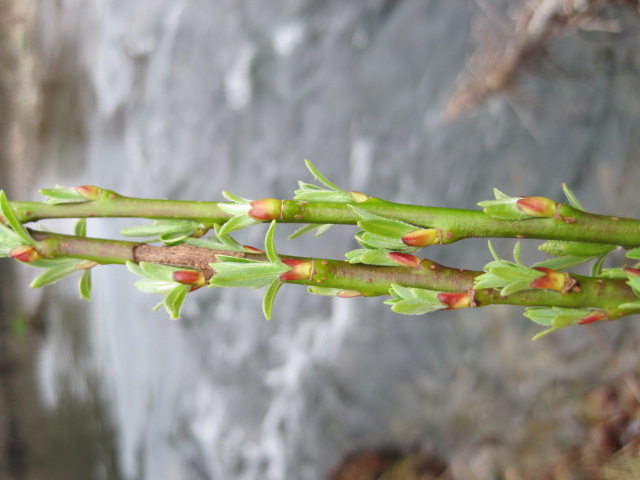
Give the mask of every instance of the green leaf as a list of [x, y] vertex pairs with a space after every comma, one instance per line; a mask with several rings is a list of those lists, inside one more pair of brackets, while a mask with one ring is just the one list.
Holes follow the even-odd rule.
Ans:
[[185, 236], [189, 236], [194, 233], [197, 229], [201, 227], [201, 223], [190, 220], [158, 220], [148, 225], [143, 225], [124, 228], [120, 232], [122, 235], [130, 237], [156, 237], [164, 235], [170, 237], [180, 235]]
[[80, 194], [73, 188], [69, 188], [58, 185], [53, 189], [41, 189], [40, 193], [48, 198], [44, 202], [51, 205], [69, 203], [84, 203], [89, 201]]
[[385, 266], [398, 266], [398, 264], [389, 257], [390, 250], [378, 249], [374, 250], [366, 248], [364, 249], [358, 249], [347, 252], [345, 256], [348, 262], [354, 264], [382, 265]]
[[0, 190], [0, 212], [5, 219], [16, 234], [21, 238], [25, 245], [37, 246], [38, 242], [34, 239], [31, 236], [16, 216], [15, 213], [11, 207], [4, 191]]
[[565, 195], [571, 206], [581, 211], [584, 211], [584, 209], [580, 202], [577, 199], [566, 183], [562, 183], [562, 188]]
[[177, 284], [176, 282], [170, 282], [158, 280], [147, 278], [143, 278], [140, 280], [136, 281], [135, 285], [137, 289], [138, 289], [144, 293], [154, 293], [165, 294], [172, 290]]
[[636, 248], [634, 248], [630, 250], [626, 253], [626, 257], [629, 258], [637, 260], [640, 260], [640, 247]]
[[335, 191], [347, 193], [347, 192], [331, 182], [323, 175], [319, 171], [313, 164], [310, 160], [305, 159], [305, 163], [307, 167], [310, 172], [316, 179], [327, 187]]
[[345, 289], [338, 288], [322, 287], [318, 286], [308, 286], [308, 293], [324, 296], [338, 296], [336, 295]]
[[564, 270], [579, 264], [583, 263], [592, 259], [592, 257], [570, 256], [562, 256], [549, 259], [536, 263], [532, 266], [539, 267], [544, 267], [552, 269], [558, 271]]
[[91, 276], [91, 269], [85, 269], [82, 273], [79, 283], [79, 293], [82, 298], [88, 301], [91, 299], [91, 289], [92, 285]]
[[283, 273], [290, 270], [289, 266], [283, 263], [275, 263], [246, 259], [241, 259], [234, 257], [228, 257], [224, 255], [215, 255], [219, 262], [210, 264], [216, 273], [212, 278], [210, 282], [210, 286], [215, 287], [247, 287], [257, 289], [267, 286], [279, 277]]
[[46, 269], [31, 282], [30, 287], [33, 288], [39, 288], [46, 285], [54, 283], [71, 274], [77, 271], [77, 267], [81, 260], [71, 259], [55, 259], [53, 265]]
[[492, 246], [491, 242], [489, 242], [489, 248], [495, 260], [485, 265], [484, 270], [486, 273], [476, 276], [474, 289], [479, 290], [488, 288], [501, 289], [500, 294], [504, 296], [521, 291], [530, 289], [530, 283], [537, 278], [543, 276], [545, 273], [525, 266], [521, 263], [519, 242], [515, 247], [513, 252], [515, 263], [500, 259]]
[[290, 241], [291, 240], [317, 229], [316, 238], [333, 226], [333, 224], [307, 224], [296, 230], [293, 234], [288, 237]]
[[9, 252], [13, 249], [23, 244], [21, 237], [8, 227], [1, 223], [0, 224], [0, 257], [8, 256]]
[[76, 222], [74, 232], [75, 230], [75, 235], [79, 237], [86, 237], [86, 218], [81, 218]]
[[238, 230], [261, 223], [261, 222], [256, 220], [252, 218], [248, 215], [245, 214], [236, 216], [227, 221], [221, 228], [218, 235], [225, 235], [233, 231]]
[[581, 319], [595, 312], [593, 309], [583, 309], [559, 307], [528, 307], [525, 312], [525, 316], [536, 323], [550, 328], [539, 333], [532, 338], [536, 340], [558, 329], [577, 324]]
[[627, 312], [633, 311], [640, 312], [640, 301], [633, 301], [635, 302], [630, 302], [619, 305], [618, 308]]
[[181, 284], [177, 284], [165, 297], [163, 303], [167, 311], [172, 319], [178, 319], [180, 315], [181, 308], [187, 294], [190, 290], [190, 286]]
[[390, 291], [392, 298], [383, 303], [393, 306], [390, 308], [397, 313], [411, 315], [418, 315], [447, 308], [436, 298], [439, 292], [425, 289], [404, 287], [397, 284], [392, 284]]
[[139, 266], [146, 277], [151, 279], [163, 281], [168, 282], [173, 282], [173, 274], [178, 271], [184, 270], [188, 270], [188, 268], [171, 266], [167, 265], [159, 264], [148, 262], [140, 262]]
[[265, 237], [265, 249], [267, 257], [270, 262], [275, 263], [280, 262], [280, 258], [276, 251], [274, 243], [274, 238], [276, 222], [277, 221], [273, 220], [270, 225]]
[[533, 218], [522, 211], [515, 205], [519, 198], [517, 197], [509, 197], [494, 187], [494, 192], [495, 200], [490, 200], [478, 202], [478, 206], [482, 207], [485, 214], [494, 218], [511, 220], [528, 219]]
[[294, 199], [299, 201], [316, 202], [349, 203], [353, 203], [354, 199], [352, 195], [331, 182], [317, 170], [317, 169], [309, 160], [305, 160], [306, 166], [315, 178], [324, 185], [327, 189], [319, 187], [315, 185], [303, 182], [299, 182], [299, 189], [295, 191]]
[[284, 283], [278, 279], [272, 281], [265, 293], [263, 300], [263, 312], [266, 319], [269, 320], [271, 319], [272, 307], [276, 295], [279, 290]]
[[539, 246], [539, 250], [557, 257], [564, 256], [571, 256], [593, 258], [610, 252], [616, 249], [618, 247], [611, 245], [606, 245], [593, 243], [553, 240], [549, 240]]

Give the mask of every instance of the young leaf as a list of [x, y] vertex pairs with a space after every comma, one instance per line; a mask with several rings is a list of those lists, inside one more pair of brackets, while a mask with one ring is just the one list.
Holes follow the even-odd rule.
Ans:
[[520, 197], [509, 197], [494, 187], [493, 193], [494, 191], [495, 200], [490, 200], [478, 202], [478, 206], [483, 208], [484, 213], [494, 218], [505, 219], [510, 220], [527, 219], [532, 218], [517, 207], [517, 203]]
[[36, 247], [37, 243], [31, 236], [16, 216], [12, 208], [11, 207], [4, 191], [0, 190], [0, 212], [5, 219], [16, 234], [22, 239], [22, 243]]
[[271, 319], [272, 306], [276, 295], [279, 290], [284, 283], [277, 279], [272, 281], [265, 293], [263, 300], [263, 312], [266, 319], [269, 320]]
[[447, 306], [442, 304], [437, 297], [440, 292], [425, 289], [404, 287], [397, 284], [393, 284], [389, 292], [393, 298], [384, 302], [384, 303], [392, 306], [392, 310], [397, 313], [411, 315], [418, 315], [447, 308]]
[[271, 223], [269, 228], [265, 237], [265, 249], [267, 257], [271, 263], [275, 263], [280, 262], [280, 258], [277, 253], [275, 248], [274, 241], [274, 237], [276, 222], [274, 219]]
[[76, 222], [74, 232], [75, 230], [75, 235], [79, 237], [86, 237], [86, 218], [81, 218]]
[[348, 262], [354, 264], [382, 265], [383, 266], [398, 266], [398, 263], [389, 257], [391, 250], [381, 249], [372, 249], [367, 248], [363, 249], [357, 249], [347, 252], [345, 256]]
[[0, 257], [8, 256], [9, 252], [23, 243], [22, 238], [11, 229], [4, 225], [5, 224], [0, 223]]
[[187, 293], [189, 292], [190, 288], [188, 285], [179, 284], [172, 288], [169, 292], [165, 297], [163, 303], [167, 311], [172, 319], [178, 319], [180, 315], [181, 308]]
[[606, 314], [601, 310], [558, 307], [528, 307], [524, 315], [531, 320], [541, 325], [551, 327], [534, 336], [532, 340], [536, 340], [556, 330], [580, 323], [588, 323], [599, 320], [606, 319]]
[[291, 235], [287, 238], [290, 240], [294, 239], [307, 233], [317, 229], [316, 238], [333, 226], [333, 224], [308, 224], [303, 226], [297, 230]]
[[41, 189], [40, 193], [48, 198], [44, 202], [51, 205], [69, 203], [84, 203], [89, 200], [84, 197], [74, 188], [69, 188], [58, 185], [53, 189]]
[[79, 283], [79, 293], [82, 298], [88, 301], [91, 299], [91, 288], [92, 284], [91, 279], [91, 270], [86, 268], [82, 273]]
[[31, 282], [30, 287], [33, 288], [39, 288], [46, 285], [54, 283], [71, 274], [77, 271], [78, 264], [82, 260], [70, 259], [64, 259], [62, 258], [53, 260], [54, 264], [46, 269]]
[[331, 182], [323, 175], [319, 171], [313, 164], [310, 160], [305, 159], [305, 163], [307, 167], [310, 172], [316, 179], [327, 187], [335, 191], [340, 192], [348, 193]]
[[216, 273], [210, 281], [210, 287], [247, 287], [257, 289], [264, 287], [270, 284], [275, 280], [283, 273], [290, 270], [289, 266], [283, 263], [273, 263], [247, 259], [243, 259], [221, 255], [215, 255], [219, 262], [210, 264]]
[[571, 206], [581, 211], [585, 211], [583, 207], [577, 199], [566, 183], [562, 183], [562, 188], [565, 195]]

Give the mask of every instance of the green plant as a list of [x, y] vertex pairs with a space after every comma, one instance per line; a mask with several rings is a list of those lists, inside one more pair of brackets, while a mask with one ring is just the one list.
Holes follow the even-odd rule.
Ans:
[[[131, 198], [94, 186], [42, 190], [45, 202], [10, 202], [0, 191], [0, 255], [10, 256], [27, 265], [44, 269], [31, 285], [38, 288], [80, 271], [80, 294], [89, 300], [91, 284], [90, 271], [100, 264], [122, 264], [143, 278], [136, 283], [140, 291], [163, 294], [163, 303], [172, 318], [177, 318], [187, 293], [204, 286], [266, 288], [262, 311], [270, 319], [273, 300], [283, 283], [306, 285], [310, 293], [342, 297], [369, 296], [391, 296], [384, 302], [399, 314], [420, 314], [433, 311], [501, 304], [524, 305], [527, 317], [547, 328], [534, 338], [566, 326], [615, 319], [640, 311], [640, 220], [587, 213], [565, 184], [564, 189], [568, 204], [541, 197], [510, 197], [495, 189], [494, 199], [478, 203], [482, 210], [444, 208], [399, 204], [342, 189], [325, 178], [309, 161], [307, 167], [322, 186], [301, 182], [292, 200], [270, 198], [252, 201], [224, 192], [226, 202], [196, 202]], [[472, 237], [504, 237], [547, 240], [539, 248], [552, 257], [529, 267], [520, 260], [520, 243], [513, 252], [513, 261], [501, 258], [489, 242], [492, 260], [480, 271], [449, 268], [415, 255], [420, 249], [437, 244], [448, 244]], [[278, 254], [273, 241], [276, 223], [303, 224], [290, 238], [314, 231], [319, 235], [335, 224], [358, 225], [356, 238], [362, 247], [346, 253], [346, 261], [308, 257], [295, 257]], [[147, 238], [144, 242], [86, 237], [86, 217], [130, 217], [150, 219], [151, 223], [122, 230], [124, 236]], [[239, 244], [229, 233], [260, 223], [270, 223], [263, 250]], [[74, 236], [26, 228], [24, 224], [47, 218], [79, 218]], [[606, 257], [617, 248], [624, 248], [630, 264], [622, 268], [602, 268]], [[569, 267], [592, 261], [591, 275], [586, 276], [568, 272]]]

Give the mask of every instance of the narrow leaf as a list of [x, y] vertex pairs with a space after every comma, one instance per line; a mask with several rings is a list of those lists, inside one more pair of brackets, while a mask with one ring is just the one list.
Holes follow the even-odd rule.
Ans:
[[80, 296], [84, 299], [88, 301], [91, 299], [91, 289], [92, 285], [91, 276], [91, 269], [85, 269], [82, 273], [79, 283], [79, 290]]
[[342, 192], [347, 193], [347, 192], [331, 182], [323, 175], [319, 171], [313, 164], [311, 161], [305, 159], [305, 163], [307, 167], [310, 172], [316, 179], [327, 187], [338, 192]]
[[31, 236], [15, 215], [15, 213], [11, 207], [4, 191], [0, 190], [0, 212], [17, 235], [27, 244], [35, 247], [38, 243]]
[[562, 188], [565, 195], [571, 206], [581, 211], [584, 211], [584, 209], [580, 202], [577, 199], [569, 187], [566, 183], [562, 183]]
[[293, 234], [288, 237], [291, 240], [317, 229], [316, 238], [333, 226], [333, 224], [307, 224], [296, 230]]
[[275, 247], [274, 242], [274, 238], [276, 222], [277, 221], [273, 220], [270, 225], [265, 237], [265, 248], [267, 257], [271, 263], [275, 263], [280, 262], [280, 258], [277, 253]]
[[40, 193], [48, 198], [44, 202], [52, 205], [58, 204], [71, 203], [84, 203], [88, 201], [74, 188], [63, 187], [58, 185], [53, 189], [41, 189]]
[[174, 287], [165, 297], [163, 302], [166, 309], [172, 319], [178, 319], [180, 315], [181, 308], [185, 298], [190, 289], [190, 286], [181, 284]]
[[275, 279], [269, 286], [264, 295], [263, 300], [262, 306], [264, 315], [267, 320], [271, 320], [272, 306], [276, 295], [279, 290], [283, 284], [279, 279]]
[[75, 230], [75, 235], [79, 237], [86, 237], [86, 218], [81, 218], [76, 222], [74, 232]]
[[225, 223], [221, 228], [218, 235], [225, 235], [233, 231], [242, 229], [260, 223], [262, 223], [244, 214], [232, 218]]
[[71, 274], [77, 271], [76, 267], [78, 262], [77, 260], [72, 260], [68, 261], [62, 261], [57, 265], [49, 268], [39, 275], [31, 282], [30, 287], [35, 288], [39, 288], [46, 285], [54, 283]]

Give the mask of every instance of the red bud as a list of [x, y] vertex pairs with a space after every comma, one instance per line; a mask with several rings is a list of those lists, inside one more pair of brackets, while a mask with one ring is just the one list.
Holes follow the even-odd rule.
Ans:
[[403, 266], [412, 267], [416, 268], [419, 267], [423, 259], [412, 255], [403, 253], [396, 252], [392, 252], [388, 255], [390, 259]]
[[554, 217], [557, 206], [557, 203], [550, 199], [545, 197], [522, 197], [516, 201], [516, 206], [524, 213], [533, 217]]
[[283, 281], [288, 281], [303, 280], [308, 279], [312, 276], [313, 272], [312, 263], [308, 261], [304, 260], [296, 259], [282, 259], [282, 262], [286, 264], [292, 268], [292, 269], [280, 275], [279, 279]]
[[625, 273], [632, 276], [640, 276], [640, 269], [632, 268], [624, 268]]
[[438, 244], [440, 239], [439, 238], [438, 230], [434, 228], [430, 228], [426, 229], [421, 229], [412, 231], [406, 234], [402, 237], [402, 241], [407, 245], [415, 247], [423, 247]]
[[102, 192], [102, 188], [92, 185], [85, 185], [79, 186], [74, 188], [82, 197], [90, 201], [93, 200], [97, 200], [100, 196]]
[[32, 246], [27, 245], [24, 245], [13, 248], [8, 254], [15, 259], [25, 263], [29, 263], [34, 262], [42, 258], [39, 252]]
[[468, 308], [472, 306], [471, 298], [468, 292], [460, 292], [458, 293], [440, 293], [436, 295], [437, 300], [448, 307], [447, 310], [462, 308]]
[[603, 320], [607, 319], [607, 315], [605, 312], [601, 311], [592, 311], [594, 312], [590, 313], [578, 321], [578, 324], [582, 325], [592, 323]]
[[181, 270], [173, 273], [172, 277], [174, 281], [183, 284], [192, 286], [191, 291], [195, 290], [205, 285], [205, 278], [203, 273], [199, 271], [193, 270]]
[[544, 267], [534, 267], [534, 269], [545, 273], [541, 276], [533, 280], [529, 285], [533, 288], [546, 289], [553, 290], [565, 293], [567, 292], [577, 284], [576, 280], [566, 273], [557, 271]]
[[251, 208], [248, 213], [249, 216], [257, 220], [264, 221], [268, 221], [276, 219], [282, 219], [282, 211], [283, 201], [275, 198], [267, 198], [250, 202]]

